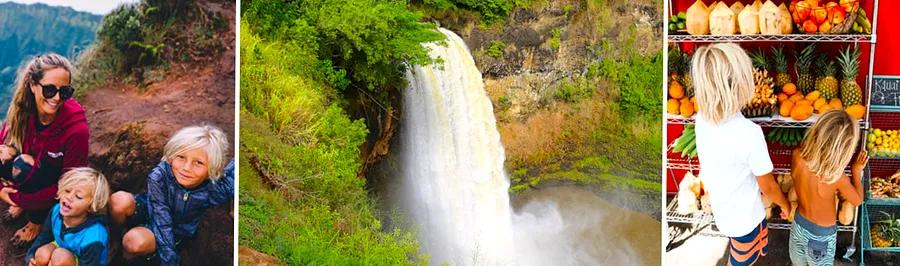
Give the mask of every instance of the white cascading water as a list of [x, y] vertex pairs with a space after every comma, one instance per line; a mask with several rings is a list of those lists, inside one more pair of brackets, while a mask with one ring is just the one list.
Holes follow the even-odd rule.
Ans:
[[[637, 265], [642, 264], [627, 238], [618, 231], [628, 226], [631, 215], [602, 208], [577, 206], [584, 200], [567, 203], [565, 208], [551, 200], [540, 200], [526, 204], [519, 213], [513, 213], [509, 197], [509, 181], [504, 171], [504, 152], [497, 129], [491, 102], [485, 92], [481, 75], [463, 40], [451, 31], [441, 28], [440, 32], [446, 35], [446, 46], [426, 43], [432, 57], [444, 60], [441, 65], [417, 66], [405, 75], [411, 86], [405, 90], [399, 149], [401, 184], [396, 190], [395, 198], [416, 225], [423, 254], [430, 255], [430, 264], [471, 265]], [[658, 249], [649, 253], [659, 254]]]
[[432, 58], [440, 58], [444, 61], [441, 65], [417, 66], [406, 74], [411, 86], [404, 93], [404, 109], [402, 138], [401, 159], [405, 162], [401, 169], [405, 201], [408, 205], [408, 211], [419, 228], [419, 235], [424, 251], [429, 254], [433, 264], [447, 262], [453, 265], [502, 265], [513, 264], [513, 234], [508, 192], [509, 182], [503, 170], [504, 152], [496, 126], [491, 103], [484, 89], [481, 75], [463, 40], [451, 31], [441, 28], [440, 32], [447, 36], [446, 47], [428, 43]]

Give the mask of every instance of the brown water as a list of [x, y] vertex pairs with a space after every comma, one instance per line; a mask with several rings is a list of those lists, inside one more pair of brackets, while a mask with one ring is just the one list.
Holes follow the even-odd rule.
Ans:
[[611, 204], [589, 191], [575, 187], [551, 187], [533, 191], [513, 199], [514, 214], [513, 221], [515, 234], [516, 256], [520, 256], [519, 262], [527, 261], [527, 264], [560, 265], [574, 264], [581, 265], [660, 265], [661, 237], [661, 223], [646, 214], [630, 211]]

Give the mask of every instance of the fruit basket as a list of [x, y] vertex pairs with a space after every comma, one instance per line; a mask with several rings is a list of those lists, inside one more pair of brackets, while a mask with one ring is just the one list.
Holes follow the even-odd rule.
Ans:
[[900, 159], [900, 112], [885, 112], [873, 112], [870, 114], [871, 118], [872, 129], [867, 132], [864, 136], [867, 150], [869, 150], [871, 158], [877, 158]]
[[900, 220], [896, 220], [900, 217], [900, 207], [892, 206], [877, 206], [869, 205], [862, 209], [861, 224], [861, 228], [862, 232], [861, 237], [862, 246], [864, 250], [879, 251], [900, 252]]

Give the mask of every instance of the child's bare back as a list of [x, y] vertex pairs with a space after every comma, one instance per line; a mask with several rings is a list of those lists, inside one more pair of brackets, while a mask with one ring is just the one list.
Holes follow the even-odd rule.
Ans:
[[815, 176], [809, 169], [806, 162], [801, 155], [801, 150], [798, 148], [793, 150], [792, 155], [792, 166], [791, 173], [798, 200], [797, 212], [815, 224], [822, 226], [830, 226], [836, 223], [837, 215], [835, 194], [839, 191], [842, 198], [846, 199], [854, 205], [859, 205], [861, 201], [861, 195], [858, 194], [849, 177], [845, 174], [841, 174], [841, 177], [835, 182], [831, 184], [824, 183], [819, 181], [819, 177]]

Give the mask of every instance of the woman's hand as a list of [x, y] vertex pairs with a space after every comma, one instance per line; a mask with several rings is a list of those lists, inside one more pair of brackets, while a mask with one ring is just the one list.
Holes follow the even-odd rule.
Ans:
[[11, 200], [10, 195], [10, 194], [15, 193], [17, 193], [17, 190], [10, 187], [5, 187], [1, 189], [0, 190], [0, 200], [2, 200], [12, 206], [19, 206]]
[[858, 154], [856, 159], [852, 165], [851, 168], [851, 174], [853, 175], [860, 174], [863, 170], [865, 167], [867, 163], [869, 158], [866, 150], [861, 150]]

